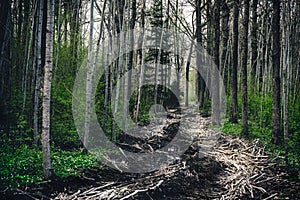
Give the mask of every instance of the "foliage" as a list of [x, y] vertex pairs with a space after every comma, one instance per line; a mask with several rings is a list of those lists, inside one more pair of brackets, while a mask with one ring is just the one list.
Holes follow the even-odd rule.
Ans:
[[19, 187], [20, 185], [32, 183], [32, 182], [41, 180], [43, 175], [42, 170], [42, 156], [41, 151], [38, 151], [30, 149], [25, 144], [20, 147], [15, 149], [10, 146], [2, 146], [1, 148], [0, 179], [2, 184], [0, 189], [4, 189], [6, 187]]
[[61, 149], [67, 150], [77, 148], [78, 146], [79, 137], [74, 124], [72, 113], [72, 95], [70, 89], [73, 81], [70, 77], [63, 82], [61, 81], [58, 82], [54, 95], [55, 101], [55, 105], [53, 114], [51, 127], [52, 133], [52, 138], [53, 142], [57, 147], [61, 147]]
[[[18, 187], [22, 185], [27, 185], [34, 182], [43, 180], [42, 154], [42, 150], [31, 149], [25, 144], [17, 148], [14, 148], [10, 146], [2, 146], [0, 156], [0, 183], [1, 181], [0, 190], [2, 190], [8, 187], [13, 188]], [[76, 176], [79, 175], [80, 170], [84, 168], [97, 166], [97, 159], [89, 154], [83, 154], [80, 150], [69, 152], [71, 151], [65, 151], [53, 149], [51, 157], [52, 161], [52, 166], [55, 170], [55, 174], [60, 177], [64, 177], [74, 175]]]
[[54, 169], [57, 169], [55, 174], [61, 177], [64, 177], [72, 175], [79, 175], [80, 169], [82, 169], [90, 167], [96, 167], [97, 165], [97, 158], [89, 154], [85, 154], [80, 151], [81, 150], [73, 151], [66, 151], [58, 150], [54, 152], [53, 152], [51, 156], [52, 164]]

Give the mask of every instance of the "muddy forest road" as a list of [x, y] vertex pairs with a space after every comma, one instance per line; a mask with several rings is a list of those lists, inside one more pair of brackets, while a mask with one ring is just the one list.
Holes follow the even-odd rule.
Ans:
[[[79, 177], [69, 177], [62, 179], [58, 178], [48, 182], [40, 183], [7, 192], [3, 199], [59, 199], [63, 200], [80, 199], [141, 199], [145, 200], [176, 199], [226, 199], [230, 200], [237, 199], [300, 199], [299, 183], [287, 181], [287, 176], [280, 167], [276, 163], [276, 159], [266, 154], [263, 147], [259, 144], [258, 140], [247, 142], [236, 137], [220, 134], [217, 139], [209, 128], [210, 118], [205, 118], [198, 116], [192, 116], [190, 120], [190, 125], [187, 134], [193, 135], [193, 143], [179, 160], [163, 169], [149, 173], [139, 174], [126, 173], [106, 167], [103, 169], [84, 169]], [[175, 116], [170, 117], [159, 126], [148, 126], [152, 135], [151, 140], [145, 141], [133, 141], [120, 143], [120, 146], [125, 149], [135, 151], [147, 151], [156, 145], [158, 140], [163, 143], [169, 141], [171, 133], [178, 123], [179, 118]]]

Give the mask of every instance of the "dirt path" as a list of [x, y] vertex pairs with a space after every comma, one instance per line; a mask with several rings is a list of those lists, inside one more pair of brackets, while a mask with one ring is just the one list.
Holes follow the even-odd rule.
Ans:
[[[294, 182], [290, 182], [285, 179], [286, 175], [280, 170], [275, 161], [265, 154], [264, 148], [259, 145], [258, 140], [251, 143], [246, 142], [238, 138], [221, 134], [217, 140], [215, 136], [208, 127], [209, 127], [210, 118], [195, 117], [191, 117], [191, 123], [186, 133], [194, 135], [194, 142], [179, 160], [165, 168], [151, 173], [139, 174], [126, 173], [108, 168], [104, 168], [104, 170], [94, 169], [85, 169], [80, 177], [69, 177], [65, 179], [57, 179], [47, 183], [33, 185], [29, 188], [24, 188], [8, 192], [4, 197], [8, 199], [106, 199], [190, 199], [280, 199], [288, 198], [291, 199], [300, 199], [299, 184]], [[128, 145], [123, 144], [123, 148], [131, 149], [133, 151], [149, 151], [149, 144], [154, 150], [157, 143], [153, 138], [162, 143], [169, 141], [178, 119], [175, 115], [167, 120], [168, 127], [162, 126], [156, 126], [150, 131], [152, 135], [151, 140], [143, 141], [135, 141]]]

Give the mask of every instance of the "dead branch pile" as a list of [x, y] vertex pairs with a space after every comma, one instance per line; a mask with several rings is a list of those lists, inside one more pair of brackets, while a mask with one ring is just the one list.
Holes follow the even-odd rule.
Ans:
[[299, 186], [295, 183], [288, 182], [286, 179], [287, 174], [285, 174], [282, 170], [278, 169], [278, 165], [275, 158], [272, 158], [265, 153], [264, 148], [260, 146], [258, 140], [256, 140], [250, 143], [244, 141], [238, 138], [234, 138], [233, 136], [221, 135], [220, 141], [218, 146], [214, 151], [209, 154], [215, 158], [215, 159], [223, 163], [225, 167], [224, 174], [221, 175], [219, 181], [226, 189], [220, 199], [264, 199], [281, 199], [288, 194], [285, 194], [287, 190], [293, 193], [288, 195], [298, 195], [295, 199], [299, 197], [298, 192]]
[[144, 177], [138, 178], [132, 178], [132, 180], [127, 181], [113, 182], [109, 182], [103, 185], [98, 187], [94, 187], [86, 191], [81, 191], [79, 190], [75, 193], [71, 195], [65, 193], [61, 193], [54, 199], [64, 200], [68, 200], [77, 199], [82, 200], [105, 199], [121, 199], [123, 200], [132, 198], [140, 193], [145, 193], [157, 189], [168, 177], [173, 176], [181, 170], [186, 167], [181, 164], [175, 164], [169, 166], [163, 170], [155, 172]]

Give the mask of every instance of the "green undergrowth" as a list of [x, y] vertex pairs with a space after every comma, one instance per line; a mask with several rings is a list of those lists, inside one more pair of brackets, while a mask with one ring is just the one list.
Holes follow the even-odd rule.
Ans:
[[[42, 150], [30, 149], [27, 145], [23, 145], [17, 148], [13, 148], [9, 146], [4, 146], [0, 147], [1, 156], [0, 157], [0, 190], [4, 190], [6, 188], [14, 188], [29, 184], [43, 180], [42, 154]], [[92, 167], [97, 167], [97, 158], [89, 154], [83, 154], [81, 150], [68, 151], [64, 151], [53, 148], [51, 152], [51, 162], [54, 169], [56, 175], [61, 178], [69, 176], [78, 176], [81, 170], [85, 168]]]

